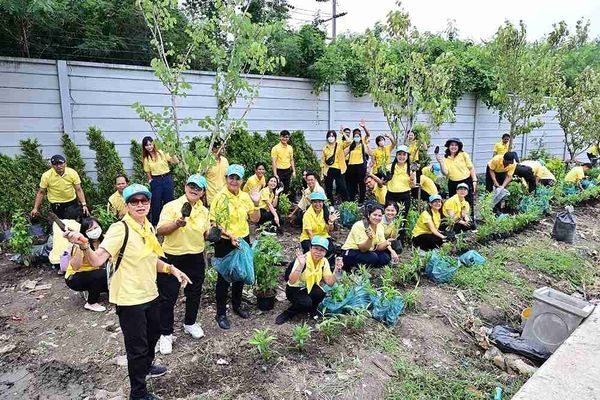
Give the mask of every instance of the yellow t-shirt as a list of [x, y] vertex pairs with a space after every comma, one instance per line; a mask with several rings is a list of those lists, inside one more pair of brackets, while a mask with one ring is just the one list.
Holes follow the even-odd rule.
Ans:
[[410, 177], [407, 171], [406, 165], [402, 165], [396, 164], [392, 178], [387, 183], [387, 190], [394, 193], [402, 193], [411, 190], [410, 181]]
[[[198, 254], [204, 251], [205, 247], [204, 235], [210, 228], [208, 210], [200, 200], [193, 206], [190, 216], [186, 218], [186, 225], [177, 229], [171, 233], [164, 236], [164, 240], [162, 246], [165, 253], [172, 255]], [[181, 211], [182, 207], [187, 200], [186, 196], [184, 195], [164, 205], [160, 215], [158, 224], [158, 228], [165, 224], [174, 222], [182, 216]]]
[[[357, 222], [353, 225], [349, 234], [342, 248], [344, 250], [359, 250], [359, 244], [364, 242], [368, 239], [364, 222], [362, 220]], [[377, 226], [370, 250], [373, 251], [377, 246], [379, 244], [386, 241], [383, 223], [379, 223]]]
[[503, 155], [508, 152], [509, 143], [506, 144], [506, 145], [501, 141], [496, 143], [495, 144], [493, 148], [493, 156]]
[[[323, 277], [331, 276], [332, 272], [328, 260], [324, 257], [315, 265], [310, 252], [305, 253], [306, 260], [306, 264], [304, 269], [298, 280], [292, 284], [288, 281], [287, 285], [291, 287], [298, 287], [302, 288], [306, 287], [306, 271], [309, 269], [321, 269]], [[298, 261], [296, 260], [293, 267], [292, 271], [299, 267]], [[320, 282], [318, 282], [315, 284], [321, 287]]]
[[[323, 174], [326, 175], [329, 168], [333, 168], [340, 169], [341, 173], [345, 173], [347, 166], [345, 158], [344, 151], [350, 144], [350, 142], [342, 141], [337, 139], [337, 151], [336, 148], [336, 143], [331, 144], [327, 144], [323, 147], [321, 159], [321, 166]], [[328, 158], [332, 156], [335, 149], [336, 155], [334, 159], [334, 163], [331, 165], [327, 165], [325, 162]]]
[[149, 173], [153, 176], [163, 175], [170, 172], [169, 161], [171, 158], [171, 154], [165, 153], [161, 150], [157, 150], [157, 155], [156, 160], [151, 157], [147, 157], [143, 159], [143, 168], [145, 172]]
[[[74, 270], [70, 262], [65, 273], [64, 278], [66, 279], [75, 274], [81, 272], [93, 271], [94, 270], [99, 269], [99, 267], [92, 266], [89, 262], [84, 254], [81, 264], [79, 269]], [[81, 251], [77, 245], [73, 245], [72, 250], [71, 257], [73, 258], [77, 253]]]
[[398, 228], [395, 223], [395, 219], [391, 221], [387, 221], [384, 217], [381, 224], [384, 226], [384, 235], [386, 239], [396, 239], [398, 236], [398, 232], [399, 234]]
[[66, 167], [62, 176], [60, 175], [52, 168], [42, 174], [39, 187], [47, 190], [48, 201], [51, 203], [65, 203], [74, 200], [76, 196], [75, 186], [81, 184], [80, 178], [77, 172], [71, 168]]
[[438, 194], [438, 190], [433, 180], [432, 180], [428, 177], [424, 175], [421, 175], [420, 180], [420, 184], [422, 189], [430, 195]]
[[248, 193], [241, 191], [236, 195], [232, 193], [225, 187], [216, 195], [214, 200], [210, 206], [210, 220], [216, 222], [216, 218], [217, 212], [227, 206], [229, 214], [228, 220], [224, 222], [224, 226], [220, 227], [229, 231], [239, 238], [243, 238], [249, 235], [249, 231], [248, 216], [252, 214], [256, 208]]
[[385, 185], [376, 185], [372, 191], [376, 201], [380, 204], [383, 205], [385, 204], [385, 199], [387, 192], [387, 186]]
[[575, 166], [577, 167], [573, 167], [566, 175], [564, 179], [566, 181], [564, 182], [576, 183], [581, 180], [585, 178], [585, 174], [582, 166]]
[[254, 191], [259, 191], [263, 189], [266, 185], [266, 180], [265, 176], [261, 176], [260, 180], [256, 174], [254, 174], [246, 181], [243, 187], [243, 191], [247, 193], [250, 193]]
[[229, 163], [227, 159], [222, 155], [215, 165], [211, 166], [206, 172], [205, 177], [207, 181], [207, 187], [206, 191], [207, 201], [210, 206], [214, 197], [225, 187], [226, 183], [226, 173]]
[[511, 176], [512, 176], [516, 168], [517, 164], [514, 162], [505, 167], [503, 163], [503, 155], [499, 155], [492, 158], [487, 164], [490, 169], [497, 173], [506, 173]]
[[311, 205], [306, 211], [303, 216], [302, 231], [300, 237], [300, 241], [309, 240], [310, 236], [308, 235], [307, 230], [310, 230], [314, 236], [320, 236], [326, 238], [330, 237], [329, 233], [327, 229], [327, 223], [324, 217], [324, 211], [322, 210], [317, 214]]
[[389, 144], [382, 147], [378, 146], [372, 150], [373, 158], [373, 170], [372, 170], [374, 174], [378, 173], [382, 170], [388, 171], [392, 161], [391, 158], [391, 152], [393, 148], [393, 144]]
[[[48, 257], [51, 264], [60, 264], [60, 259], [63, 254], [72, 244], [63, 236], [63, 233], [56, 223], [52, 223], [52, 228], [53, 242], [52, 249]], [[75, 220], [63, 219], [62, 222], [71, 230], [79, 232], [80, 228], [80, 224]]]
[[438, 230], [441, 222], [441, 216], [438, 210], [432, 210], [432, 215], [427, 211], [423, 211], [418, 218], [412, 233], [412, 237], [416, 237], [425, 234], [431, 234], [433, 233], [428, 225], [431, 221]]
[[272, 205], [275, 195], [275, 194], [270, 188], [266, 187], [260, 191], [260, 195], [259, 208], [262, 209], [269, 211], [269, 208], [267, 202], [271, 203]]
[[310, 205], [310, 195], [314, 192], [318, 192], [325, 193], [323, 188], [322, 188], [318, 182], [316, 182], [313, 190], [307, 187], [308, 188], [303, 189], [302, 193], [302, 197], [299, 202], [297, 206], [303, 211], [307, 211], [306, 210]]
[[[354, 149], [349, 152], [348, 165], [360, 165], [364, 163], [363, 146], [365, 149], [365, 154], [368, 144], [365, 143], [364, 139], [361, 139], [361, 142], [355, 144]], [[352, 142], [348, 142], [350, 147], [352, 144]]]
[[463, 207], [466, 211], [467, 216], [470, 212], [470, 207], [469, 203], [465, 200], [460, 200], [458, 194], [456, 194], [447, 200], [446, 200], [442, 208], [444, 216], [449, 216], [448, 211], [452, 211], [454, 215], [454, 220], [460, 220]]
[[111, 256], [113, 264], [116, 263], [118, 254], [122, 246], [125, 236], [125, 229], [123, 222], [129, 225], [127, 242], [119, 268], [113, 275], [109, 287], [109, 301], [114, 304], [125, 306], [144, 304], [158, 297], [158, 289], [156, 284], [158, 255], [153, 252], [143, 257], [139, 256], [146, 253], [145, 242], [141, 235], [130, 227], [137, 223], [127, 214], [122, 220], [113, 224], [108, 230], [100, 247], [106, 250]]
[[444, 157], [442, 160], [448, 170], [447, 179], [453, 181], [461, 181], [466, 179], [471, 175], [470, 169], [473, 168], [473, 164], [468, 153], [462, 151], [453, 157]]
[[556, 179], [552, 172], [546, 167], [545, 166], [541, 166], [540, 171], [540, 177], [538, 178], [545, 180], [552, 180], [556, 181]]
[[418, 143], [416, 140], [409, 144], [409, 154], [410, 160], [411, 162], [415, 162], [419, 160], [419, 152]]
[[594, 156], [598, 156], [600, 154], [600, 150], [598, 145], [593, 145], [588, 149], [587, 153], [588, 153]]
[[118, 217], [122, 211], [126, 209], [126, 204], [122, 195], [122, 194], [117, 191], [111, 195], [108, 200], [108, 205], [111, 212]]
[[275, 159], [275, 164], [277, 169], [286, 169], [291, 168], [291, 162], [293, 158], [293, 149], [290, 144], [284, 146], [281, 142], [271, 148], [271, 157]]

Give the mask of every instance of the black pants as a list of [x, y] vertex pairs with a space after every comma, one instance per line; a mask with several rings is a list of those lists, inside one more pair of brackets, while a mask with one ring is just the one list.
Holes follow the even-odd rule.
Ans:
[[[427, 192], [422, 188], [421, 187], [420, 194], [420, 200], [428, 202], [429, 200], [429, 196], [431, 195]], [[419, 198], [419, 188], [412, 188], [411, 190], [411, 194], [412, 198]]]
[[423, 234], [418, 236], [412, 238], [412, 240], [414, 245], [425, 251], [432, 250], [441, 247], [443, 243], [443, 240], [437, 236], [433, 234]]
[[366, 189], [365, 181], [366, 175], [366, 166], [363, 164], [354, 164], [352, 165], [348, 165], [347, 170], [345, 174], [346, 185], [348, 194], [349, 201], [355, 201], [356, 196], [357, 192], [359, 196], [359, 204], [363, 203], [365, 199]]
[[259, 225], [262, 224], [269, 222], [275, 223], [274, 222], [274, 215], [268, 210], [264, 209], [260, 209], [260, 219], [258, 223]]
[[[239, 309], [241, 306], [244, 283], [243, 281], [230, 283], [225, 280], [222, 275], [218, 273], [216, 288], [217, 315], [225, 315], [226, 311], [227, 297], [230, 285], [231, 289], [232, 305], [234, 309]], [[235, 249], [230, 240], [221, 238], [219, 241], [214, 244], [214, 256], [220, 258], [225, 256]], [[243, 238], [246, 242], [250, 243], [250, 239], [248, 235], [247, 237]]]
[[528, 189], [530, 193], [535, 192], [537, 185], [535, 175], [532, 168], [528, 166], [524, 165], [517, 165], [515, 169], [514, 176], [522, 177], [526, 181], [528, 185]]
[[148, 393], [145, 379], [155, 358], [155, 347], [160, 335], [160, 308], [158, 298], [140, 305], [124, 306], [117, 305], [116, 312], [119, 318], [120, 326], [123, 334], [128, 363], [128, 369], [132, 398], [140, 398], [144, 396]]
[[348, 196], [345, 177], [338, 168], [331, 168], [331, 166], [328, 170], [324, 180], [325, 188], [326, 195], [332, 205], [334, 204], [333, 187], [334, 181], [336, 186], [336, 191], [338, 195], [344, 201], [348, 201]]
[[56, 214], [59, 219], [78, 219], [82, 214], [82, 209], [77, 199], [75, 199], [68, 202], [62, 203], [50, 203], [51, 209], [54, 214]]
[[318, 306], [325, 297], [325, 293], [320, 287], [315, 284], [312, 288], [310, 293], [308, 293], [306, 288], [292, 287], [286, 284], [286, 297], [291, 303], [290, 307], [286, 311], [293, 315], [300, 313], [315, 312]]
[[350, 272], [352, 268], [362, 264], [373, 267], [381, 267], [389, 264], [391, 260], [391, 253], [387, 250], [379, 251], [379, 250], [364, 252], [357, 250], [346, 250], [343, 255], [344, 270]]
[[[494, 189], [494, 184], [491, 175], [489, 167], [486, 167], [486, 191], [491, 193]], [[501, 186], [506, 178], [506, 173], [504, 172], [495, 172], [496, 178], [496, 180]]]
[[473, 181], [470, 176], [464, 180], [456, 181], [448, 180], [448, 193], [449, 197], [455, 196], [458, 184], [463, 183], [467, 184], [469, 188], [468, 193], [465, 197], [470, 206], [471, 213], [471, 217], [473, 218], [475, 209], [474, 204], [474, 192]]
[[[184, 325], [193, 325], [196, 321], [201, 299], [202, 287], [205, 276], [205, 263], [203, 253], [196, 254], [174, 255], [165, 254], [169, 263], [171, 263], [189, 277], [192, 283], [187, 285], [184, 289], [186, 300]], [[160, 300], [160, 330], [162, 335], [171, 335], [173, 332], [174, 318], [174, 309], [178, 298], [180, 287], [179, 281], [173, 275], [160, 273], [157, 278], [157, 282]]]
[[91, 271], [84, 271], [75, 273], [65, 280], [67, 286], [71, 289], [78, 292], [88, 291], [88, 303], [93, 304], [97, 303], [100, 295], [100, 293], [108, 293], [108, 288], [106, 274], [106, 272], [103, 268]]
[[[285, 192], [289, 194], [290, 196], [292, 195], [291, 191], [290, 184], [292, 173], [292, 168], [282, 169], [277, 168], [277, 174], [281, 183], [283, 184]], [[289, 199], [293, 201], [293, 197], [289, 197], [291, 198]]]
[[555, 185], [556, 181], [552, 179], [540, 179], [540, 184], [544, 185], [542, 186], [550, 187]]

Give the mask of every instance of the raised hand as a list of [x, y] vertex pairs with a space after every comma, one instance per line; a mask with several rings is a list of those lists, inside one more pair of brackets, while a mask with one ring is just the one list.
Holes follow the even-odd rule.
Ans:
[[281, 186], [282, 187], [277, 187], [275, 190], [275, 194], [278, 195], [282, 192], [283, 192], [284, 188]]
[[341, 257], [336, 257], [335, 260], [335, 271], [337, 272], [342, 271], [343, 267], [343, 258]]
[[340, 214], [337, 210], [335, 211], [329, 215], [329, 222], [334, 222], [340, 218]]
[[250, 193], [250, 197], [253, 202], [255, 205], [259, 203], [260, 199], [260, 193], [256, 190], [255, 190]]
[[304, 253], [299, 249], [297, 249], [296, 252], [296, 259], [298, 262], [300, 266], [304, 266], [306, 263], [306, 257]]

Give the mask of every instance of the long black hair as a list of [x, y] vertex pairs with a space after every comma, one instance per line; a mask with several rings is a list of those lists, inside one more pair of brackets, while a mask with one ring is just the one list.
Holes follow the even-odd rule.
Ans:
[[354, 140], [354, 136], [358, 133], [360, 137], [360, 143], [362, 148], [362, 133], [360, 129], [356, 128], [352, 131], [352, 142], [350, 146], [350, 151], [352, 151], [356, 148], [357, 144]]
[[[86, 232], [90, 229], [94, 222], [99, 226], [101, 226], [100, 225], [97, 219], [93, 217], [85, 217], [81, 219], [80, 229], [80, 233], [87, 237]], [[97, 240], [100, 242], [102, 242], [104, 238], [103, 232]], [[93, 247], [93, 240], [90, 240], [90, 246], [93, 250], [97, 250]]]
[[[463, 151], [463, 143], [460, 141], [452, 140], [450, 141], [450, 140], [447, 142], [453, 142], [457, 143], [457, 144], [459, 148], [457, 152], [455, 158], [460, 153]], [[449, 148], [449, 144], [445, 151], [445, 158], [448, 158], [451, 154]]]
[[[390, 174], [388, 177], [388, 181], [391, 180], [394, 175], [397, 162], [397, 156], [398, 152], [397, 152], [393, 160], [391, 168]], [[406, 167], [406, 172], [409, 177], [410, 175], [410, 153], [405, 153], [407, 154]]]
[[367, 204], [364, 210], [364, 220], [365, 226], [368, 226], [369, 222], [369, 216], [374, 212], [379, 209], [384, 215], [384, 208], [380, 204], [370, 203], [368, 204]]
[[142, 160], [147, 159], [145, 158], [150, 158], [154, 159], [153, 154], [152, 154], [146, 150], [145, 146], [149, 143], [153, 143], [154, 145], [154, 154], [158, 154], [158, 149], [156, 148], [156, 144], [154, 144], [154, 140], [153, 138], [149, 136], [145, 136], [142, 140], [141, 145], [142, 143]]

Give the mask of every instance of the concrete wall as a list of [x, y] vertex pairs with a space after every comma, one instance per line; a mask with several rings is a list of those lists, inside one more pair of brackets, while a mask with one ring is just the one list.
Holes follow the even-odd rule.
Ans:
[[[42, 144], [45, 157], [61, 152], [60, 135], [63, 131], [69, 133], [81, 149], [89, 173], [94, 176], [94, 152], [88, 149], [85, 134], [88, 127], [94, 125], [102, 130], [106, 138], [114, 142], [128, 170], [132, 168], [129, 148], [131, 139], [141, 140], [143, 136], [152, 135], [149, 125], [139, 118], [131, 106], [135, 102], [139, 102], [156, 112], [171, 102], [165, 90], [149, 68], [96, 63], [35, 60], [0, 57], [0, 152], [11, 155], [19, 151], [19, 140], [35, 136]], [[335, 85], [318, 96], [313, 94], [311, 80], [295, 78], [266, 77], [261, 80], [260, 93], [247, 117], [249, 129], [253, 131], [280, 130], [303, 130], [309, 142], [318, 154], [324, 144], [326, 129], [338, 129], [341, 124], [354, 127], [362, 117], [374, 135], [387, 131], [387, 124], [380, 108], [375, 107], [368, 96], [357, 98], [353, 97], [345, 85]], [[505, 122], [500, 123], [497, 114], [490, 110], [472, 94], [465, 94], [456, 105], [456, 122], [444, 124], [432, 141], [432, 145], [443, 144], [447, 138], [460, 136], [480, 173], [491, 155], [493, 145], [508, 128]], [[211, 90], [214, 74], [203, 72], [189, 72], [186, 78], [193, 86], [187, 97], [180, 100], [180, 116], [197, 118], [215, 114], [216, 102]], [[552, 153], [562, 157], [564, 153], [563, 133], [551, 112], [544, 116], [546, 124], [529, 135], [524, 142], [519, 137], [515, 148], [526, 152], [534, 147], [532, 139], [543, 138], [545, 145]], [[184, 132], [192, 136], [206, 134], [195, 122], [184, 127]], [[232, 116], [239, 116], [245, 107], [242, 103], [232, 109]], [[249, 76], [250, 81], [258, 82], [259, 77]]]

